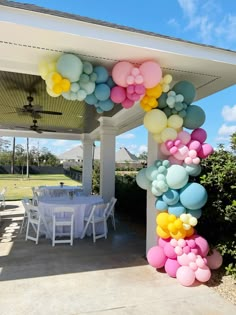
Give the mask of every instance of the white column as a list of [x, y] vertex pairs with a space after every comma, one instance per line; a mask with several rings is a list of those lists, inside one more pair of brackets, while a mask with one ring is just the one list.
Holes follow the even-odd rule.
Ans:
[[101, 143], [100, 152], [100, 193], [106, 203], [114, 196], [115, 192], [115, 146], [116, 128], [113, 126], [112, 119], [108, 117], [102, 117], [99, 119], [100, 123], [100, 139]]
[[87, 194], [91, 194], [92, 188], [92, 172], [93, 152], [94, 148], [93, 145], [93, 141], [89, 136], [85, 135], [82, 136], [83, 146], [83, 167], [82, 178], [84, 193]]
[[[156, 223], [156, 216], [158, 212], [157, 211], [155, 207], [156, 197], [152, 194], [151, 190], [147, 191], [147, 202], [146, 217], [147, 221], [146, 230], [146, 253], [147, 253], [149, 249], [157, 244]], [[149, 132], [148, 135], [148, 157], [147, 166], [151, 166], [154, 162], [155, 160], [159, 159], [163, 159], [163, 157], [159, 149], [159, 146], [156, 141], [154, 141], [152, 136]]]

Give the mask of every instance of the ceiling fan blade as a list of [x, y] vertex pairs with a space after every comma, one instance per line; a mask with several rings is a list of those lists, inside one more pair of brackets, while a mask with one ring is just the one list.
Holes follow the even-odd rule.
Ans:
[[40, 128], [41, 131], [48, 132], [56, 132], [56, 130], [54, 130], [42, 129]]
[[49, 111], [39, 110], [35, 110], [33, 111], [41, 114], [59, 115], [62, 115], [62, 112]]

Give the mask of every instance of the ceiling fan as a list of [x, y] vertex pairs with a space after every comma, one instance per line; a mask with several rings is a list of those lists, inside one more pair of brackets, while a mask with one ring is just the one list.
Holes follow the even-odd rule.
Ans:
[[16, 126], [16, 128], [22, 129], [26, 129], [34, 131], [38, 133], [47, 132], [56, 132], [56, 130], [47, 129], [41, 128], [37, 125], [37, 121], [35, 118], [33, 121], [33, 125], [32, 125], [28, 127]]
[[[41, 118], [41, 114], [58, 115], [62, 115], [62, 112], [58, 112], [54, 111], [43, 110], [43, 107], [40, 105], [32, 105], [33, 100], [34, 100], [32, 96], [30, 94], [27, 98], [28, 104], [22, 105], [24, 106], [20, 108], [16, 107], [15, 109], [17, 114], [20, 115], [29, 115], [33, 117], [34, 118]], [[14, 112], [8, 112], [8, 114], [12, 113], [16, 113]]]

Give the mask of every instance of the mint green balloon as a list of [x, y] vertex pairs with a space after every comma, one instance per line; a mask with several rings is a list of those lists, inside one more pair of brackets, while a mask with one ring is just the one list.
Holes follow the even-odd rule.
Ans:
[[171, 189], [179, 189], [185, 186], [187, 183], [189, 179], [189, 176], [187, 172], [183, 166], [179, 165], [171, 165], [167, 170], [166, 181], [168, 185]]

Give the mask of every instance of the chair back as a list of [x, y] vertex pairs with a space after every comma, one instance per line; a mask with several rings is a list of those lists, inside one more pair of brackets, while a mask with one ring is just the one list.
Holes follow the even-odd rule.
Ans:
[[38, 211], [38, 206], [33, 205], [31, 204], [27, 204], [26, 206], [28, 217], [29, 219], [38, 220], [40, 216], [39, 209]]
[[6, 191], [7, 191], [7, 187], [3, 187], [2, 192], [1, 190], [0, 195], [3, 195], [1, 196], [5, 195]]
[[117, 201], [118, 200], [114, 197], [112, 197], [109, 203], [109, 208], [107, 209], [106, 216], [107, 218], [111, 215], [115, 205]]
[[60, 217], [60, 222], [62, 217], [66, 219], [64, 220], [68, 220], [68, 218], [73, 221], [74, 219], [74, 209], [71, 207], [55, 207], [52, 212], [53, 212], [53, 220], [57, 221]]
[[53, 214], [60, 213], [72, 213], [72, 214], [74, 213], [74, 209], [70, 207], [55, 207], [53, 210]]

